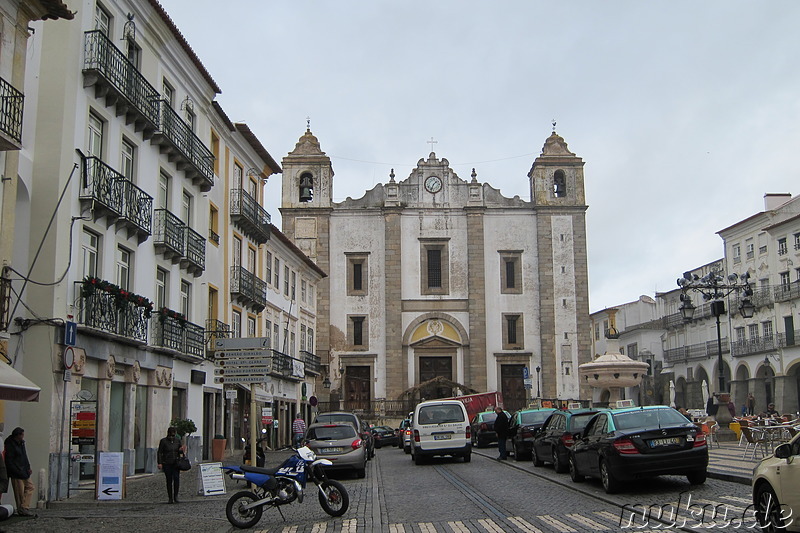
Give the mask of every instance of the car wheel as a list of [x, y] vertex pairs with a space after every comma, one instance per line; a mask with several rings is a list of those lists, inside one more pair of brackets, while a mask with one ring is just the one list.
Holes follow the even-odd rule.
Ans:
[[413, 456], [413, 460], [415, 465], [422, 465], [423, 463], [423, 458], [421, 455], [417, 454], [416, 454], [414, 455]]
[[707, 473], [706, 469], [702, 469], [688, 474], [687, 478], [690, 484], [695, 485], [699, 485], [705, 483], [707, 477]]
[[570, 477], [572, 481], [578, 483], [584, 481], [584, 475], [579, 474], [576, 466], [574, 457], [570, 455], [568, 462], [568, 466]]
[[536, 447], [534, 445], [531, 450], [531, 454], [533, 465], [537, 467], [540, 467], [544, 465], [544, 461], [542, 461], [538, 454]]
[[463, 455], [463, 459], [465, 463], [467, 463], [471, 462], [471, 452], [467, 452]]
[[783, 520], [781, 509], [781, 505], [777, 498], [773, 489], [768, 483], [761, 483], [756, 490], [755, 503], [756, 516], [761, 531], [765, 533], [773, 533], [785, 530], [786, 525]]
[[405, 453], [408, 454], [412, 453], [411, 452], [410, 446], [404, 446], [403, 448]]
[[599, 467], [601, 482], [606, 493], [611, 494], [618, 492], [620, 489], [620, 482], [614, 477], [609, 468], [607, 462], [601, 458]]
[[564, 464], [560, 459], [558, 448], [554, 446], [552, 449], [552, 462], [555, 472], [559, 473], [563, 473], [568, 470], [568, 466]]

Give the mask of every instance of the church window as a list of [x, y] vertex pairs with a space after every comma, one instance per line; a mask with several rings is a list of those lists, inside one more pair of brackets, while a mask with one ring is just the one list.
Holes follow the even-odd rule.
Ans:
[[362, 253], [354, 254], [346, 253], [347, 265], [347, 294], [350, 296], [363, 296], [368, 294], [368, 255]]
[[367, 316], [349, 316], [348, 335], [351, 346], [355, 349], [368, 349]]
[[449, 254], [447, 242], [440, 240], [432, 240], [422, 239], [421, 256], [421, 294], [449, 294]]
[[521, 251], [500, 251], [501, 265], [500, 277], [501, 287], [501, 293], [508, 294], [522, 294], [522, 282]]
[[522, 331], [523, 331], [522, 327], [523, 319], [521, 315], [517, 314], [504, 314], [502, 318], [504, 323], [503, 332], [503, 350], [522, 349], [524, 346]]
[[566, 179], [565, 174], [563, 170], [556, 170], [554, 176], [553, 187], [554, 197], [566, 197]]
[[311, 202], [313, 199], [313, 190], [314, 188], [313, 177], [311, 173], [306, 172], [300, 175], [299, 194], [299, 202]]

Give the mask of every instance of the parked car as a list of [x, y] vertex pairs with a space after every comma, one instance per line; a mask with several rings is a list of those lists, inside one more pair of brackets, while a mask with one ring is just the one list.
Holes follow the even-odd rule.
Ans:
[[333, 465], [324, 467], [328, 469], [343, 469], [354, 470], [358, 478], [364, 478], [367, 458], [367, 452], [365, 443], [360, 437], [353, 426], [349, 423], [315, 423], [309, 426], [306, 435], [307, 444], [318, 457], [328, 459], [333, 462]]
[[401, 422], [400, 426], [397, 431], [398, 437], [398, 442], [397, 444], [398, 448], [403, 449], [408, 453], [410, 453], [411, 418], [406, 418]]
[[666, 406], [644, 406], [632, 408], [617, 409], [596, 414], [588, 423], [583, 432], [577, 435], [569, 456], [569, 472], [573, 482], [580, 482], [586, 477], [599, 477], [606, 492], [613, 493], [621, 490], [623, 481], [666, 474], [686, 475], [691, 484], [703, 484], [707, 478], [708, 452], [705, 434], [676, 410]]
[[463, 458], [465, 462], [471, 462], [471, 450], [470, 425], [466, 409], [463, 403], [457, 400], [442, 399], [422, 402], [416, 406], [412, 422], [413, 437], [411, 444], [411, 455], [415, 464], [420, 465], [426, 457], [449, 455]]
[[756, 516], [761, 530], [765, 532], [786, 531], [800, 531], [800, 467], [800, 432], [787, 443], [779, 445], [774, 451], [774, 455], [763, 460], [754, 469], [752, 481], [752, 493]]
[[515, 412], [511, 419], [509, 427], [509, 436], [510, 444], [507, 448], [513, 451], [516, 460], [518, 460], [530, 458], [531, 448], [534, 435], [547, 419], [555, 410], [551, 408], [543, 408], [541, 409], [526, 409]]
[[569, 450], [574, 442], [574, 435], [583, 431], [590, 419], [599, 412], [606, 409], [575, 409], [573, 410], [562, 410], [552, 412], [545, 422], [536, 433], [532, 440], [531, 455], [534, 466], [541, 466], [546, 462], [552, 463], [555, 471], [559, 473], [568, 472]]
[[[497, 442], [497, 435], [494, 429], [494, 424], [497, 414], [493, 411], [485, 411], [479, 413], [474, 416], [471, 422], [472, 445], [479, 448], [488, 446], [493, 443]], [[510, 412], [505, 411], [506, 415], [511, 418]]]
[[394, 428], [387, 426], [376, 426], [370, 429], [373, 439], [375, 448], [380, 448], [384, 446], [395, 446], [399, 440]]
[[354, 413], [348, 412], [327, 412], [319, 413], [315, 418], [314, 423], [340, 423], [342, 422], [351, 424], [359, 434], [360, 438], [365, 441], [365, 445], [368, 459], [374, 457], [374, 442], [368, 427], [364, 421]]

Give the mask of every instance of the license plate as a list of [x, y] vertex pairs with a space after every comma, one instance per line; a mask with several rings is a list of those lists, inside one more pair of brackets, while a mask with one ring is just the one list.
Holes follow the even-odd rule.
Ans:
[[447, 440], [451, 439], [451, 435], [449, 434], [441, 434], [439, 435], [434, 435], [434, 440]]
[[343, 449], [344, 448], [338, 447], [330, 447], [328, 448], [323, 448], [319, 450], [320, 455], [321, 454], [335, 454], [342, 453]]
[[680, 437], [671, 437], [667, 438], [654, 439], [649, 442], [649, 446], [652, 448], [663, 446], [676, 445], [681, 443]]

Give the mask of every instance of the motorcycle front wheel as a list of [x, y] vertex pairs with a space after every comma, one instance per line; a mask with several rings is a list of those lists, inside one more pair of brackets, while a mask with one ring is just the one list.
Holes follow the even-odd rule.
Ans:
[[251, 528], [261, 520], [263, 508], [261, 506], [249, 509], [243, 509], [244, 506], [258, 499], [256, 495], [249, 491], [242, 491], [234, 494], [228, 501], [226, 508], [226, 514], [227, 518], [232, 525], [238, 528], [244, 529]]
[[343, 515], [347, 510], [349, 506], [349, 496], [344, 486], [339, 482], [332, 480], [327, 480], [319, 484], [320, 490], [318, 492], [319, 502], [324, 511], [331, 516], [338, 517]]

